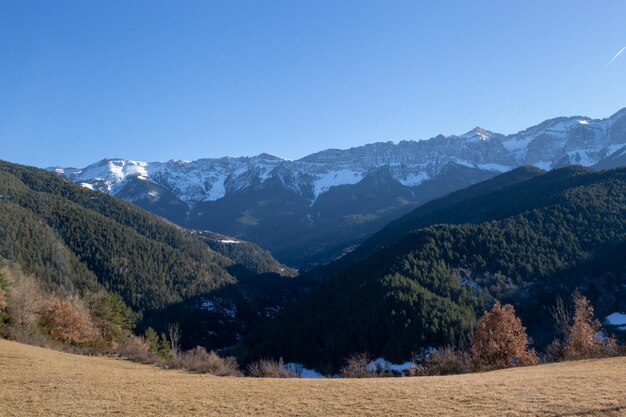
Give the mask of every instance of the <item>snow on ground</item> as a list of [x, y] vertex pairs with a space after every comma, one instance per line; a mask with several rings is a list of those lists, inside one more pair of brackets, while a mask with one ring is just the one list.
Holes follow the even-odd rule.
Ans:
[[622, 143], [623, 144], [609, 145], [607, 149], [607, 156], [613, 155], [615, 153], [621, 150], [623, 150], [622, 154], [626, 153], [626, 144]]
[[225, 301], [221, 299], [209, 300], [204, 299], [201, 305], [201, 308], [206, 311], [210, 311], [214, 312], [221, 313], [232, 318], [235, 318], [237, 314], [237, 310], [236, 306], [229, 302], [225, 302]]
[[454, 162], [460, 165], [468, 167], [473, 168], [476, 166], [475, 164], [469, 161], [463, 159], [457, 158], [452, 158]]
[[517, 136], [513, 138], [502, 142], [501, 142], [505, 149], [511, 152], [518, 152], [527, 148], [529, 144], [534, 140], [534, 136], [529, 136], [521, 138]]
[[430, 176], [425, 172], [419, 172], [415, 174], [410, 174], [403, 178], [399, 178], [397, 179], [402, 185], [412, 187], [420, 185], [423, 182], [430, 179]]
[[220, 240], [221, 243], [230, 244], [237, 244], [242, 243], [241, 241], [230, 239], [224, 239]]
[[359, 182], [363, 179], [363, 172], [354, 171], [349, 169], [343, 169], [335, 171], [330, 171], [326, 173], [318, 175], [313, 184], [314, 200], [321, 194], [327, 191], [334, 186], [349, 184], [355, 184]]
[[594, 150], [584, 149], [581, 149], [573, 151], [567, 152], [568, 156], [573, 163], [585, 166], [590, 166], [594, 165], [597, 161], [596, 159], [589, 156], [589, 152], [591, 152]]
[[92, 184], [86, 183], [82, 182], [84, 183], [80, 183], [80, 186], [86, 188], [91, 189], [89, 190], [94, 190], [94, 188]]
[[488, 163], [484, 164], [479, 164], [477, 165], [480, 169], [498, 172], [506, 172], [512, 169], [512, 167], [504, 165], [493, 163]]
[[626, 326], [626, 314], [618, 312], [614, 312], [606, 317], [605, 320], [605, 324], [615, 326]]
[[228, 176], [224, 174], [220, 174], [214, 178], [209, 190], [207, 190], [207, 194], [204, 198], [205, 201], [215, 201], [225, 196], [226, 192], [225, 186], [225, 182]]
[[538, 161], [540, 162], [533, 163], [533, 165], [543, 170], [550, 170], [552, 165], [552, 162], [550, 161]]
[[288, 363], [284, 365], [285, 369], [303, 378], [323, 378], [323, 375], [318, 372], [314, 370], [305, 368], [301, 363], [295, 363], [291, 362], [293, 363]]
[[382, 369], [386, 371], [393, 371], [400, 372], [408, 370], [414, 365], [413, 362], [405, 362], [401, 364], [393, 364], [381, 357], [370, 362], [365, 368], [369, 371], [375, 371], [379, 369]]

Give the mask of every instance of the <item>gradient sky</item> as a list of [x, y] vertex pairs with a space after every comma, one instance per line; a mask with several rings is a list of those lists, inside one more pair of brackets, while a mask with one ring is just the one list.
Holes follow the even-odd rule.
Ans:
[[248, 155], [266, 152], [293, 159], [327, 148], [346, 148], [372, 142], [427, 139], [437, 134], [461, 134], [477, 126], [504, 133], [512, 133], [557, 115], [582, 115], [603, 119], [626, 105], [626, 53], [606, 65], [626, 43], [626, 2], [622, 0], [452, 1], [340, 1], [334, 0], [236, 1], [56, 1], [0, 0], [0, 159], [38, 166], [83, 166], [105, 157], [121, 157], [148, 161]]

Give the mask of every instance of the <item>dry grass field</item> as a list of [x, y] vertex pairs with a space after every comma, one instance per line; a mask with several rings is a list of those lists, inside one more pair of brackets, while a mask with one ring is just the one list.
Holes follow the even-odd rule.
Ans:
[[461, 415], [466, 416], [489, 415], [534, 415], [567, 416], [594, 415], [626, 415], [626, 358], [574, 362], [459, 376], [347, 380], [258, 379], [210, 376], [171, 371], [109, 358], [78, 356], [0, 340], [0, 416], [74, 416], [113, 415], [147, 416], [268, 415], [284, 416], [369, 415]]

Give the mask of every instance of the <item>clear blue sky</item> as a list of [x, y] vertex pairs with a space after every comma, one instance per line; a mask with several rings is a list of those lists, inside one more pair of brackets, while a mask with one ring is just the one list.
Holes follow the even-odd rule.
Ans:
[[461, 134], [477, 125], [509, 134], [548, 118], [566, 114], [605, 118], [626, 105], [626, 52], [607, 67], [609, 61], [626, 43], [626, 2], [622, 0], [452, 1], [339, 1], [335, 0], [235, 1], [56, 1], [0, 0], [0, 159], [40, 166], [60, 165], [83, 166], [104, 157], [122, 157], [149, 161], [247, 155], [267, 152], [293, 159], [330, 147], [346, 148], [376, 141], [426, 139], [437, 134]]

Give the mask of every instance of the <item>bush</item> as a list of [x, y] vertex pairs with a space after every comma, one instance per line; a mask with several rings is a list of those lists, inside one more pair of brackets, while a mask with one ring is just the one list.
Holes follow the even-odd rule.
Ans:
[[194, 372], [205, 373], [209, 373], [218, 376], [242, 376], [238, 364], [234, 357], [228, 357], [222, 358], [213, 351], [208, 352], [202, 347], [198, 346], [193, 349], [180, 354], [171, 362], [174, 367]]
[[472, 357], [478, 370], [483, 369], [488, 370], [506, 368], [516, 366], [524, 366], [538, 364], [538, 358], [533, 350], [528, 350], [529, 340], [525, 328], [515, 314], [514, 306], [508, 304], [503, 306], [497, 301], [491, 311], [486, 312], [480, 320], [472, 341]]
[[340, 371], [340, 376], [344, 378], [365, 378], [373, 376], [372, 372], [368, 371], [367, 366], [369, 363], [369, 359], [366, 353], [361, 353], [359, 354], [354, 354], [347, 359], [344, 366]]
[[[421, 375], [447, 375], [468, 373], [472, 371], [471, 357], [465, 352], [460, 351], [452, 347], [443, 347], [445, 348], [438, 349], [428, 354], [425, 358], [420, 368], [416, 368]], [[415, 374], [414, 370], [411, 374]]]
[[282, 358], [277, 361], [268, 359], [264, 359], [251, 363], [248, 367], [248, 374], [253, 377], [268, 378], [294, 378], [299, 376], [295, 373], [286, 369]]
[[157, 356], [150, 351], [150, 347], [142, 337], [130, 335], [124, 342], [117, 346], [113, 353], [115, 353], [122, 357], [133, 361], [147, 364], [149, 363], [163, 366], [164, 362], [159, 360]]
[[92, 344], [99, 340], [100, 334], [92, 321], [88, 311], [83, 305], [76, 301], [62, 300], [53, 298], [48, 303], [41, 315], [40, 323], [53, 340], [74, 345], [87, 345]]

